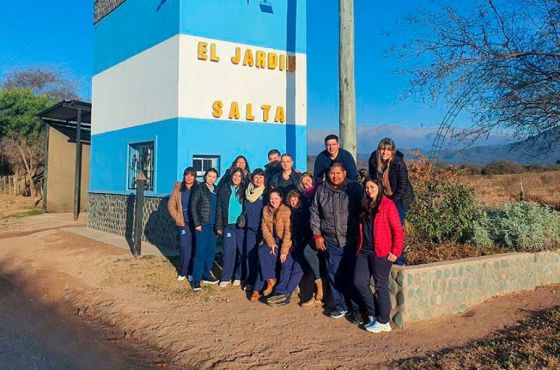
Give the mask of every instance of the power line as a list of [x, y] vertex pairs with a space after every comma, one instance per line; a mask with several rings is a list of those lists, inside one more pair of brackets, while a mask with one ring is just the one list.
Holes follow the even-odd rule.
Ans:
[[6, 34], [33, 8], [37, 2], [37, 0], [35, 0], [35, 1], [31, 3], [31, 5], [27, 8], [17, 17], [15, 21], [6, 28], [0, 33], [0, 40]]
[[39, 32], [33, 37], [26, 42], [6, 59], [0, 64], [0, 68], [2, 68], [22, 51], [37, 39], [49, 30], [55, 23], [55, 22], [67, 15], [79, 2], [79, 0], [77, 0], [69, 7], [63, 12], [58, 14], [60, 15], [54, 18]]

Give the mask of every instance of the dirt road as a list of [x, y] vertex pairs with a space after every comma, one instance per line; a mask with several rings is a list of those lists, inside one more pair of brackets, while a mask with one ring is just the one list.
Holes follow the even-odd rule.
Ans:
[[82, 369], [86, 370], [109, 369], [148, 369], [153, 368], [153, 364], [146, 354], [133, 347], [127, 346], [124, 341], [117, 345], [115, 335], [101, 328], [90, 325], [68, 313], [63, 318], [51, 309], [22, 294], [5, 280], [0, 278], [0, 368], [5, 370], [28, 369]]
[[[451, 347], [461, 346], [476, 338], [481, 338], [529, 316], [532, 311], [560, 304], [560, 285], [493, 299], [463, 314], [411, 325], [405, 329], [374, 336], [344, 320], [333, 320], [323, 315], [321, 308], [303, 309], [294, 304], [283, 307], [273, 308], [247, 301], [240, 290], [233, 288], [223, 290], [208, 288], [197, 294], [191, 292], [186, 282], [177, 282], [174, 268], [170, 262], [160, 257], [133, 258], [125, 251], [58, 229], [31, 233], [0, 235], [0, 274], [27, 295], [33, 297], [42, 305], [71, 307], [71, 312], [80, 312], [83, 318], [99, 322], [117, 332], [130, 343], [152, 348], [166, 357], [168, 366], [203, 368], [360, 368], [386, 366], [390, 361]], [[45, 228], [48, 222], [34, 222]], [[41, 216], [32, 216], [38, 221]]]

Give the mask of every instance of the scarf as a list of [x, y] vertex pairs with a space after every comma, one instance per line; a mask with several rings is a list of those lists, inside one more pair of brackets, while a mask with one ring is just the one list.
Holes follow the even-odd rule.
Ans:
[[264, 186], [256, 187], [255, 187], [253, 183], [250, 183], [247, 188], [245, 194], [246, 198], [250, 203], [254, 203], [259, 197], [261, 197], [263, 193], [265, 188]]

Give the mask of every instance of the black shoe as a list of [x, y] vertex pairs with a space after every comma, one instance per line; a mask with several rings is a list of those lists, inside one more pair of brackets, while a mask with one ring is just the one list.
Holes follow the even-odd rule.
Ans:
[[219, 280], [212, 276], [208, 278], [202, 280], [202, 283], [206, 285], [213, 285], [218, 284]]
[[334, 319], [338, 319], [344, 317], [348, 314], [348, 311], [344, 310], [343, 311], [339, 311], [335, 310], [330, 313], [329, 316]]
[[351, 322], [354, 324], [359, 325], [364, 323], [363, 316], [361, 312], [357, 311], [355, 311], [351, 317]]
[[200, 291], [201, 289], [201, 285], [200, 281], [197, 281], [192, 283], [192, 287], [193, 291]]

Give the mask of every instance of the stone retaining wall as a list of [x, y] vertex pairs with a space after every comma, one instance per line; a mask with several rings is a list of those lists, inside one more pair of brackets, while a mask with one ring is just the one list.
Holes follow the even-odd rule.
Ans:
[[532, 289], [538, 286], [560, 283], [560, 251], [554, 252], [526, 253], [513, 253], [465, 259], [454, 261], [393, 268], [390, 281], [391, 298], [393, 303], [392, 318], [396, 325], [402, 328], [408, 323], [434, 318], [439, 316], [461, 312], [492, 297], [518, 291]]
[[[122, 195], [95, 193], [89, 193], [88, 226], [90, 228], [99, 230], [123, 236], [130, 240], [132, 239], [134, 210], [135, 206], [135, 194]], [[143, 212], [143, 225], [144, 233], [142, 239], [152, 244], [161, 249], [175, 249], [177, 244], [177, 230], [167, 210], [167, 198], [145, 196], [145, 202]]]

